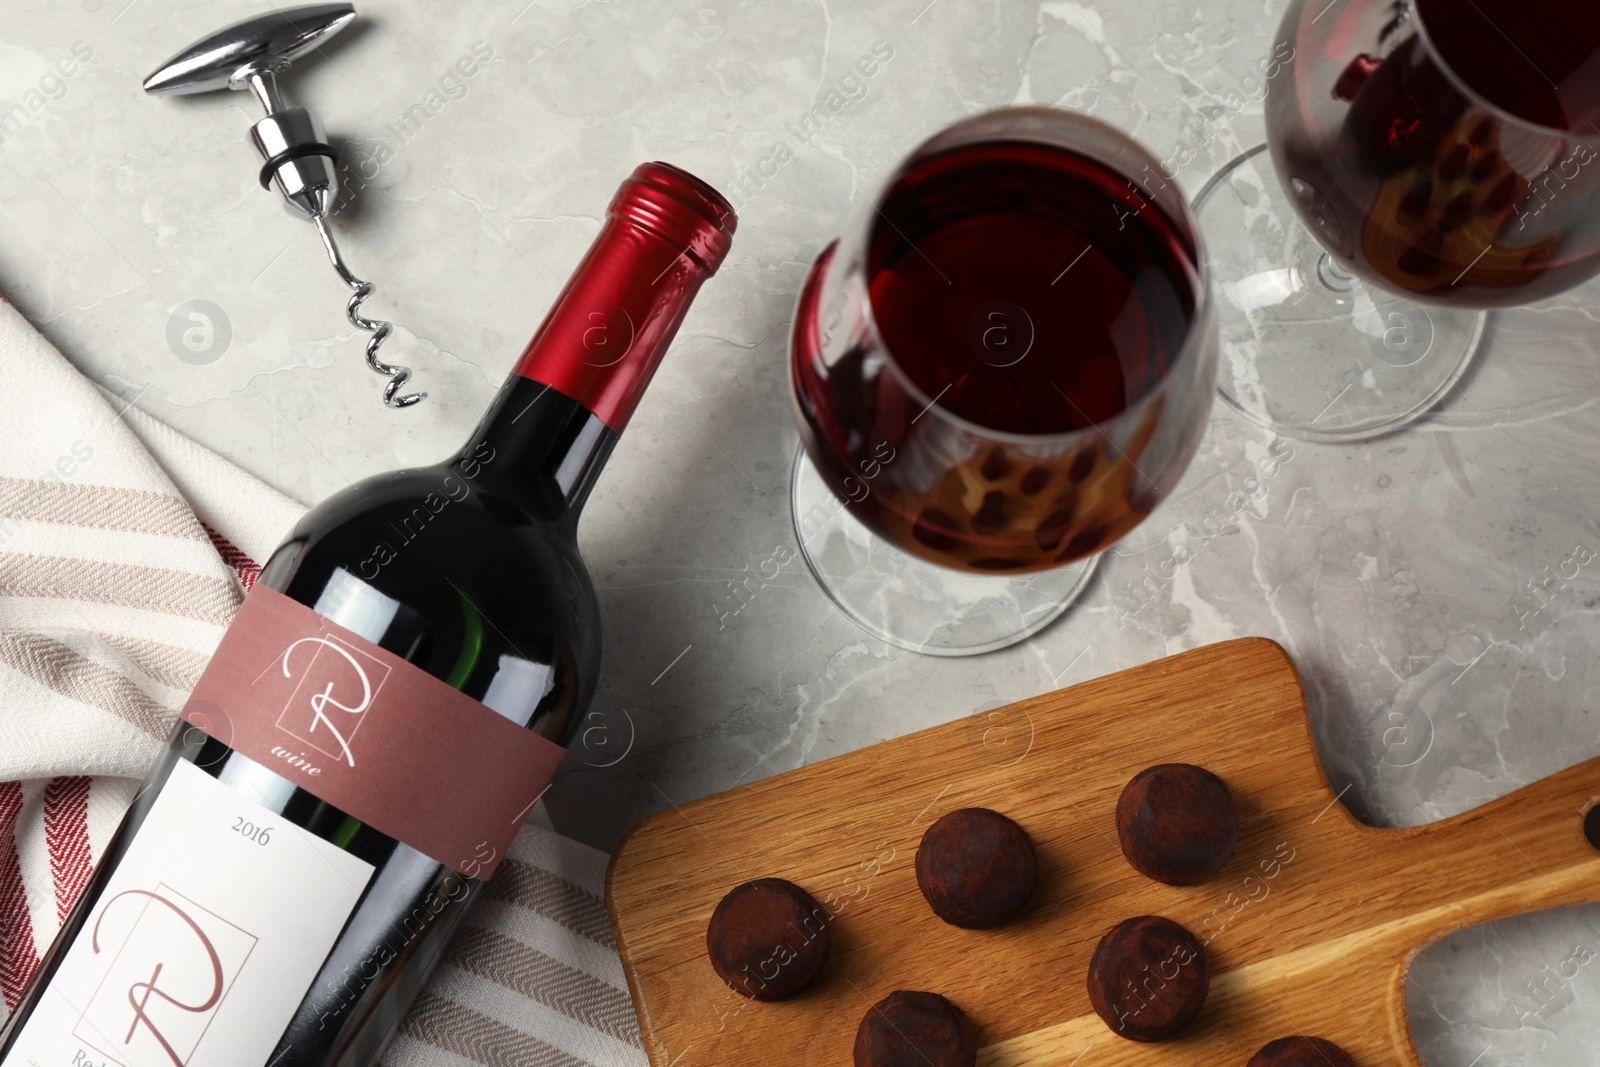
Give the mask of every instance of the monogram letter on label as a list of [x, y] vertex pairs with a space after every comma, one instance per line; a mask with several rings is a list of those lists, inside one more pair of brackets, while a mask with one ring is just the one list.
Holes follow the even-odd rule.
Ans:
[[91, 931], [91, 950], [109, 958], [103, 979], [74, 1028], [75, 1037], [118, 1062], [136, 1067], [185, 1067], [257, 941], [254, 936], [163, 885], [154, 890], [128, 889], [106, 902]]
[[[362, 721], [362, 715], [372, 704], [389, 672], [389, 666], [336, 638], [320, 637], [299, 638], [286, 648], [279, 663], [283, 678], [295, 678], [296, 669], [301, 669], [300, 680], [278, 720], [278, 727], [323, 753], [353, 767], [357, 765], [351, 745]], [[313, 650], [295, 655], [301, 645], [311, 645]]]

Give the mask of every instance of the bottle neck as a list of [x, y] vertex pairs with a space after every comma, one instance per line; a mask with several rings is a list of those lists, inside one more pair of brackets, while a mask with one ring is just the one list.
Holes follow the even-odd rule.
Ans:
[[622, 433], [710, 270], [681, 244], [675, 244], [628, 218], [610, 217], [523, 353], [514, 373], [552, 387], [586, 407], [618, 434]]
[[511, 507], [544, 521], [574, 524], [619, 435], [585, 406], [552, 387], [514, 373], [506, 382], [470, 440], [457, 455], [452, 464], [491, 498], [501, 498]]
[[698, 291], [726, 255], [736, 221], [725, 199], [698, 179], [670, 165], [649, 162], [636, 169], [614, 195], [598, 235], [524, 351], [512, 375], [457, 462], [464, 474], [535, 516], [575, 518], [610, 451], [632, 415]]

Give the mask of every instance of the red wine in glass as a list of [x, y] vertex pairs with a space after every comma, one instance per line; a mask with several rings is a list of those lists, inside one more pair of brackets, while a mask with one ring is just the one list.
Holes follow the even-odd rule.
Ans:
[[[1526, 304], [1563, 291], [1600, 272], [1600, 6], [1566, 0], [1415, 0], [1336, 0], [1336, 5], [1310, 20], [1291, 10], [1280, 31], [1279, 49], [1294, 49], [1293, 74], [1272, 85], [1267, 102], [1268, 140], [1288, 197], [1319, 240], [1343, 267], [1377, 284], [1425, 302], [1480, 308]], [[1320, 4], [1298, 8], [1306, 16]]]
[[1088, 153], [1027, 139], [965, 143], [914, 157], [888, 185], [849, 264], [831, 247], [813, 267], [797, 309], [792, 349], [794, 388], [805, 446], [824, 479], [860, 520], [924, 560], [978, 573], [1019, 573], [1064, 565], [1104, 549], [1139, 523], [1176, 482], [1202, 435], [1210, 402], [1213, 350], [1205, 326], [1204, 285], [1192, 232], [1156, 200], [1159, 173], [1124, 160], [1122, 170]]

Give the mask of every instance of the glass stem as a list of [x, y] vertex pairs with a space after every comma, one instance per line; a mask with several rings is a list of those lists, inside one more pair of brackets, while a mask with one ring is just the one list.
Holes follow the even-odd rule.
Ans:
[[1348, 293], [1357, 285], [1357, 278], [1338, 265], [1327, 251], [1323, 251], [1319, 258], [1316, 269], [1318, 278], [1325, 287], [1331, 291], [1339, 293]]

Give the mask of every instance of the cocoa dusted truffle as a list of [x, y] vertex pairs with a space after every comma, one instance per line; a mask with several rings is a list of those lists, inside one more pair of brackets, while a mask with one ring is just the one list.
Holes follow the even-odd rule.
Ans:
[[1093, 1008], [1115, 1035], [1133, 1040], [1151, 1042], [1172, 1038], [1194, 1020], [1203, 1006], [1210, 985], [1206, 959], [1197, 938], [1176, 922], [1159, 916], [1141, 916], [1121, 922], [1101, 939], [1092, 957], [1086, 985]]
[[1010, 920], [1024, 907], [1034, 887], [1036, 872], [1035, 850], [1027, 834], [1013, 820], [986, 808], [965, 808], [943, 815], [925, 833], [915, 859], [917, 883], [933, 911], [944, 921], [955, 926], [975, 929], [996, 927]]
[[1295, 1036], [1274, 1040], [1262, 1048], [1249, 1061], [1246, 1067], [1354, 1067], [1354, 1061], [1342, 1048], [1330, 1041], [1315, 1037]]
[[864, 1016], [858, 1029], [853, 1055], [854, 1067], [975, 1067], [978, 1044], [975, 1029], [962, 1011], [943, 996], [928, 992], [896, 991], [879, 1001]]
[[731, 890], [718, 904], [708, 925], [706, 939], [709, 958], [717, 974], [735, 991], [756, 1000], [776, 1000], [798, 993], [811, 983], [826, 961], [829, 944], [829, 924], [834, 917], [802, 888], [784, 879], [768, 878], [747, 882]]
[[1193, 765], [1174, 763], [1152, 766], [1133, 777], [1122, 793], [1115, 812], [1120, 848], [1131, 865], [1146, 876], [1166, 884], [1184, 886], [1200, 884], [1222, 870], [1232, 858], [1238, 839], [1238, 815], [1227, 787], [1214, 773]]

